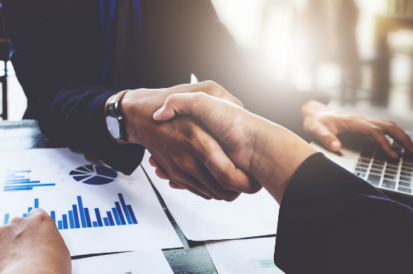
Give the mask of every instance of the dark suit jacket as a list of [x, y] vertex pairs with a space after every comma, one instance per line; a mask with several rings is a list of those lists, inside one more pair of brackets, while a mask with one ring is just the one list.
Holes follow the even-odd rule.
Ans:
[[[103, 66], [103, 47], [98, 0], [1, 0], [0, 12], [3, 19], [6, 31], [11, 40], [11, 58], [18, 78], [28, 98], [28, 108], [23, 118], [39, 120], [42, 130], [63, 145], [92, 151], [95, 155], [114, 168], [128, 174], [132, 172], [140, 162], [144, 151], [143, 147], [136, 145], [117, 146], [112, 143], [106, 131], [104, 115], [104, 105], [107, 99], [118, 91], [111, 88], [111, 76], [102, 87], [98, 85]], [[214, 80], [223, 86], [242, 101], [249, 110], [283, 125], [300, 134], [301, 130], [300, 109], [304, 102], [317, 96], [313, 94], [300, 94], [296, 92], [290, 92], [284, 87], [280, 87], [255, 70], [256, 66], [250, 66], [237, 49], [232, 37], [219, 21], [210, 0], [141, 0], [143, 29], [143, 53], [141, 64], [144, 69], [141, 75], [137, 76], [139, 80], [139, 86], [123, 88], [161, 88], [189, 82], [191, 72], [201, 80]]]
[[413, 256], [413, 212], [411, 208], [389, 199], [381, 192], [363, 180], [345, 170], [329, 160], [323, 155], [319, 153], [308, 158], [299, 169], [288, 186], [281, 203], [275, 251], [275, 262], [279, 268], [288, 273], [364, 274], [369, 273], [413, 273], [413, 267], [411, 263]]

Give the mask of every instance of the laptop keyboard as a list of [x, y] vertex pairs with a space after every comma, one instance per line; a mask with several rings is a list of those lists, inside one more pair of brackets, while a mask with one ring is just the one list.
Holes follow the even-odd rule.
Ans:
[[392, 145], [393, 150], [399, 155], [400, 159], [393, 159], [387, 156], [387, 155], [376, 142], [369, 138], [366, 138], [355, 169], [354, 174], [364, 179], [375, 187], [387, 190], [398, 192], [405, 194], [413, 195], [412, 189], [413, 181], [413, 154], [407, 152], [398, 144], [389, 138], [389, 140]]

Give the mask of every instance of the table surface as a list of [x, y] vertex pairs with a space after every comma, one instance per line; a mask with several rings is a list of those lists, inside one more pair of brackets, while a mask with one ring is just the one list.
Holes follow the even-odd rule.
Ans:
[[[203, 242], [196, 242], [188, 241], [185, 237], [168, 210], [158, 192], [155, 190], [165, 212], [182, 242], [185, 248], [168, 250], [163, 251], [164, 254], [174, 273], [185, 274], [199, 273], [200, 274], [211, 274], [217, 272], [207, 250]], [[21, 121], [0, 121], [0, 151], [23, 150], [37, 148], [57, 148], [57, 146], [40, 131], [37, 121], [33, 120], [25, 120]], [[90, 255], [73, 257], [72, 259], [77, 259], [98, 255]]]

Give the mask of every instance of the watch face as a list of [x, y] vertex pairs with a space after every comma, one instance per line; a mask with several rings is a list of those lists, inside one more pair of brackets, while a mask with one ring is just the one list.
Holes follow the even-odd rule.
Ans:
[[106, 121], [107, 127], [110, 133], [114, 139], [119, 140], [120, 138], [120, 126], [115, 113], [111, 108], [108, 108], [106, 112]]

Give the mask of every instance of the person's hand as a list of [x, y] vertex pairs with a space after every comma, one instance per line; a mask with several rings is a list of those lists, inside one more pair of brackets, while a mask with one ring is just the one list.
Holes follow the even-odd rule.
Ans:
[[347, 132], [359, 133], [370, 136], [377, 142], [390, 157], [397, 158], [398, 156], [392, 149], [390, 144], [385, 135], [388, 135], [410, 152], [413, 153], [413, 145], [412, 141], [405, 131], [391, 121], [380, 119], [371, 119], [345, 112], [335, 110], [325, 105], [315, 101], [310, 101], [303, 106], [302, 111], [304, 121], [303, 126], [305, 131], [311, 134], [318, 139], [331, 151], [339, 151], [341, 148], [341, 143], [336, 135]]
[[11, 220], [8, 225], [0, 227], [0, 274], [28, 273], [39, 274], [57, 273], [62, 274], [71, 274], [71, 259], [70, 254], [54, 222], [44, 210], [34, 209], [29, 213], [27, 218], [18, 217]]
[[182, 85], [170, 88], [157, 90], [143, 89], [128, 91], [121, 101], [121, 107], [125, 120], [127, 139], [132, 142], [140, 144], [146, 147], [164, 171], [163, 175], [168, 178], [177, 186], [188, 190], [204, 198], [231, 201], [237, 198], [241, 194], [230, 187], [228, 182], [236, 181], [248, 187], [242, 190], [248, 193], [254, 193], [257, 189], [249, 186], [254, 185], [253, 180], [233, 164], [216, 140], [194, 119], [189, 117], [180, 117], [171, 122], [156, 122], [152, 117], [154, 112], [161, 107], [170, 94], [189, 93], [202, 91], [208, 94], [242, 106], [239, 101], [220, 86], [211, 81], [194, 84]]
[[[255, 178], [259, 183], [267, 189], [279, 203], [287, 186], [296, 171], [303, 161], [316, 152], [309, 144], [288, 130], [269, 121], [253, 114], [236, 105], [218, 98], [213, 97], [201, 92], [189, 94], [178, 94], [170, 95], [161, 109], [154, 113], [153, 118], [158, 121], [174, 121], [183, 117], [174, 117], [178, 114], [188, 115], [198, 118], [211, 132], [223, 146], [229, 157], [235, 165]], [[228, 180], [224, 187], [242, 191], [249, 186], [240, 181]], [[150, 163], [157, 167], [157, 173], [162, 175], [162, 169], [153, 158]], [[259, 190], [260, 185], [251, 185], [254, 189]]]

